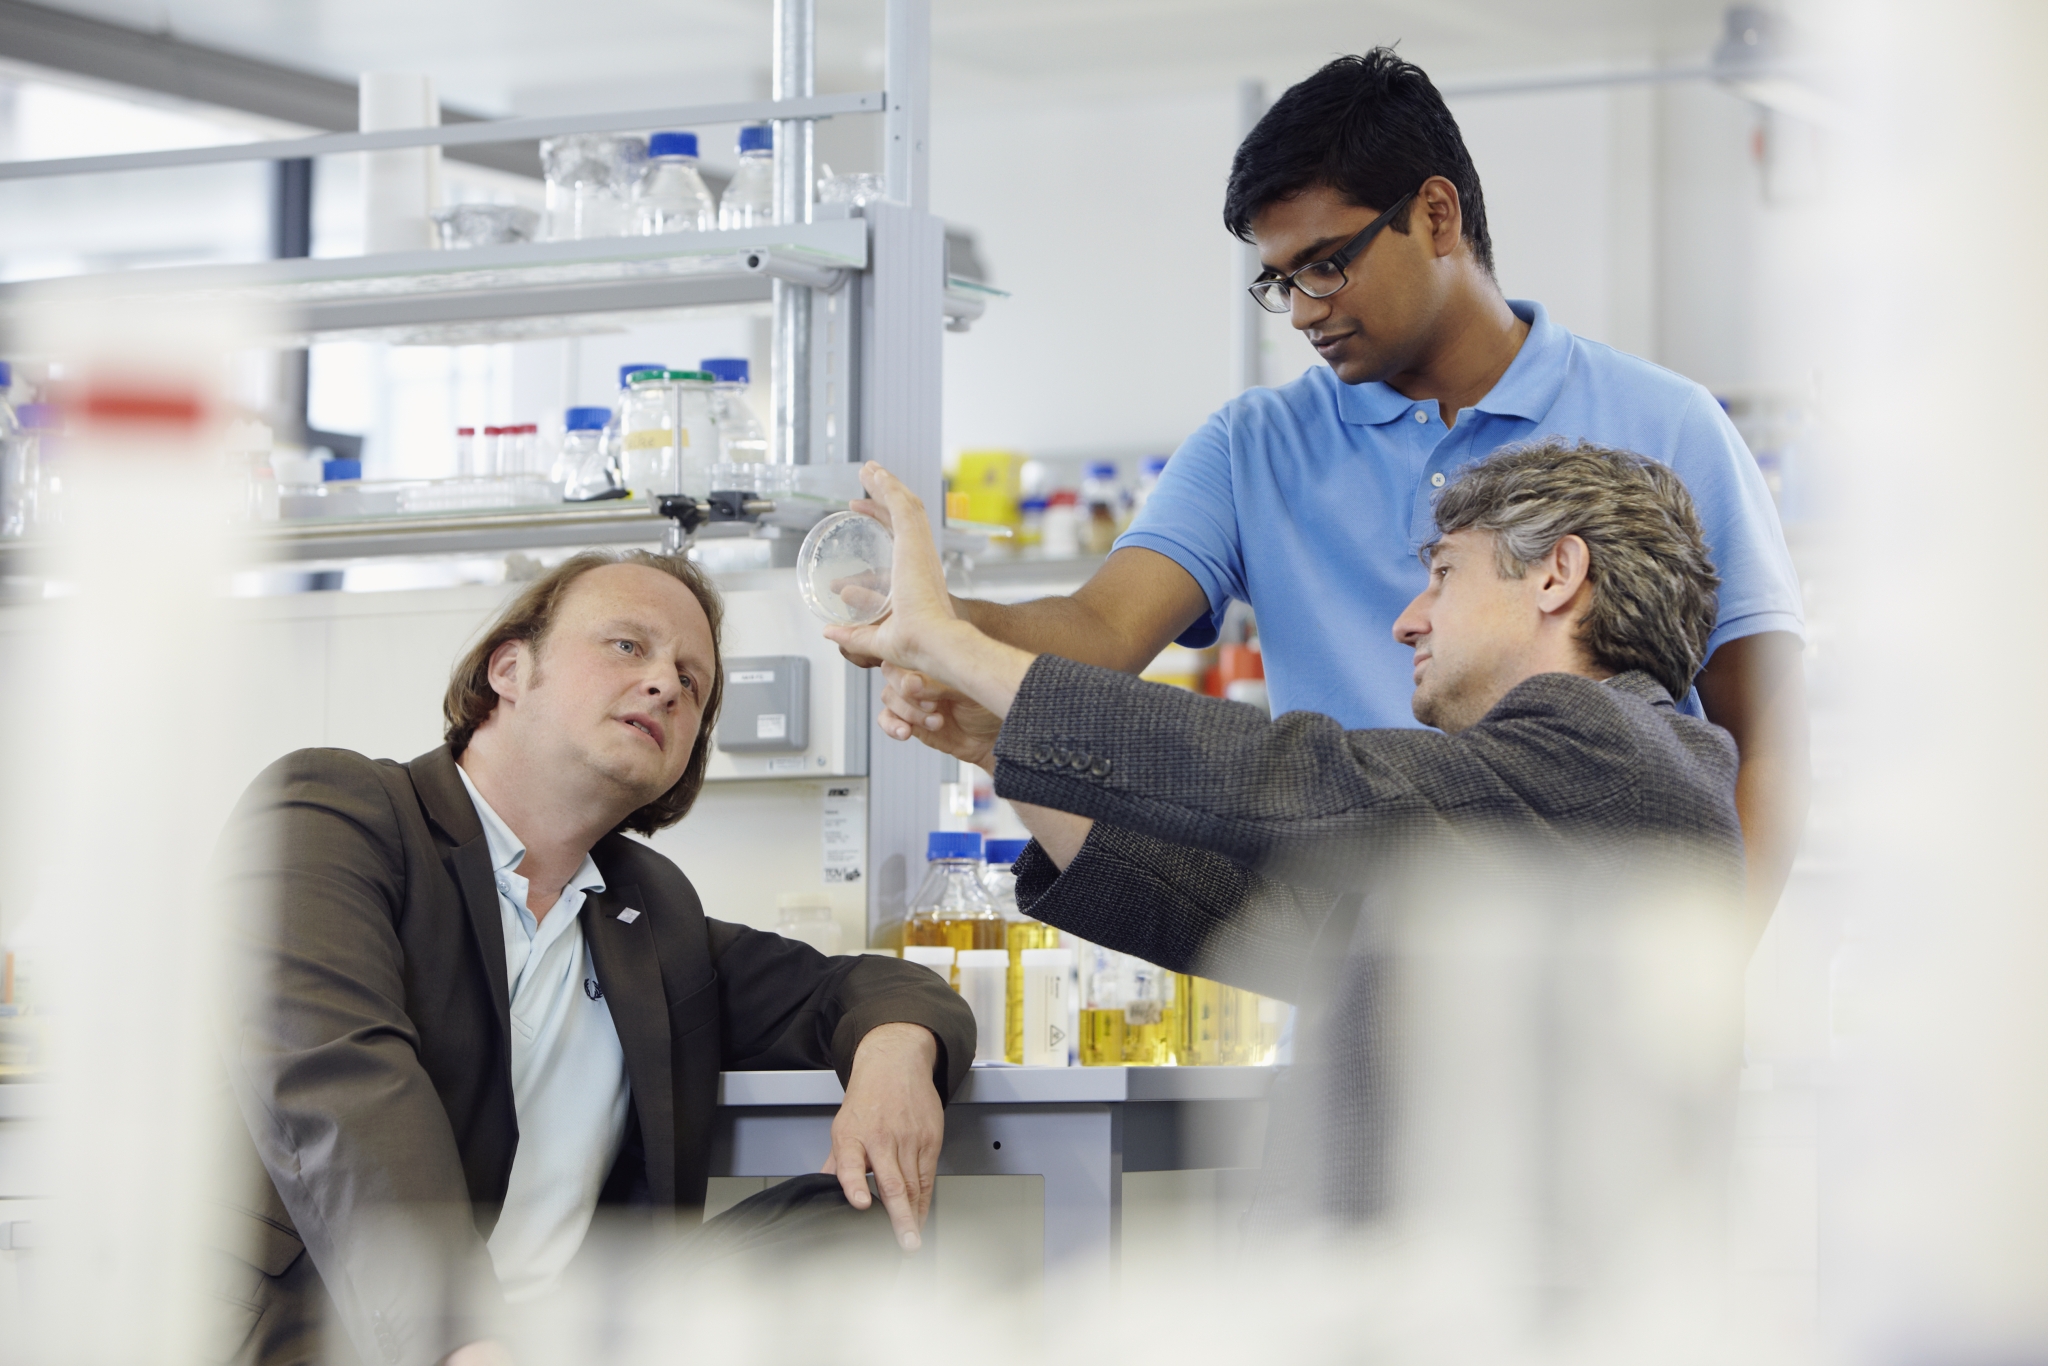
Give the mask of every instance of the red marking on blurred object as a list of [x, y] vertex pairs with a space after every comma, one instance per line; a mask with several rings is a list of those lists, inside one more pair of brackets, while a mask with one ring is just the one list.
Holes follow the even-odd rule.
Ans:
[[171, 426], [189, 428], [199, 427], [206, 419], [206, 406], [201, 396], [193, 390], [121, 385], [89, 384], [69, 407], [89, 421], [125, 425]]

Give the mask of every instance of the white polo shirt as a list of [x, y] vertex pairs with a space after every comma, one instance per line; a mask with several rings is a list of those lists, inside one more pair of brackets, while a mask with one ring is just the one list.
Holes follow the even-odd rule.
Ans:
[[544, 919], [537, 923], [527, 906], [528, 881], [517, 872], [525, 847], [457, 766], [484, 828], [499, 900], [506, 949], [510, 1004], [512, 1085], [519, 1135], [502, 1212], [487, 1244], [498, 1280], [509, 1302], [534, 1298], [552, 1288], [586, 1236], [602, 1186], [621, 1147], [630, 1095], [622, 1048], [585, 943], [579, 916], [587, 894], [604, 891], [604, 880], [588, 854]]

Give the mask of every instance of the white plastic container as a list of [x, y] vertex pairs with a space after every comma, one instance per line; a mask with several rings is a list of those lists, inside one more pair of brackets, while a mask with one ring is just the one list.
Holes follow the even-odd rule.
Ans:
[[919, 945], [906, 945], [901, 952], [904, 961], [918, 963], [931, 969], [950, 984], [955, 955], [955, 950], [949, 946]]
[[720, 202], [717, 225], [722, 229], [734, 229], [771, 224], [774, 220], [774, 161], [771, 125], [741, 127], [738, 136], [739, 165]]
[[1066, 1066], [1069, 1062], [1071, 1020], [1067, 986], [1075, 957], [1070, 949], [1026, 949], [1022, 953], [1024, 987], [1023, 1014], [1023, 1064], [1029, 1066]]
[[956, 955], [958, 991], [973, 1013], [977, 1028], [976, 1061], [1004, 1061], [1009, 954], [1005, 949], [962, 950]]
[[632, 192], [636, 232], [644, 236], [713, 230], [718, 225], [718, 213], [714, 200], [699, 171], [697, 136], [690, 132], [663, 131], [652, 134], [648, 141], [647, 160]]
[[804, 942], [828, 956], [842, 952], [843, 932], [835, 919], [830, 898], [818, 893], [786, 893], [778, 896], [778, 920], [776, 931], [783, 937]]

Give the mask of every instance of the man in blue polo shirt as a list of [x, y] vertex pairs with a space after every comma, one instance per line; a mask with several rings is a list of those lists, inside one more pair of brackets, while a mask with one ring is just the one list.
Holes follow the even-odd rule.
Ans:
[[[1384, 49], [1336, 60], [1285, 93], [1237, 150], [1226, 195], [1225, 225], [1257, 245], [1265, 269], [1250, 288], [1263, 307], [1288, 314], [1326, 364], [1281, 387], [1252, 389], [1216, 412], [1174, 455], [1141, 513], [1100, 570], [1076, 595], [1009, 606], [963, 601], [956, 608], [986, 633], [1022, 647], [1136, 672], [1172, 639], [1195, 647], [1212, 643], [1229, 600], [1250, 602], [1257, 616], [1273, 710], [1325, 712], [1351, 729], [1410, 725], [1412, 652], [1393, 638], [1391, 624], [1424, 582], [1417, 552], [1432, 533], [1431, 498], [1465, 467], [1506, 444], [1559, 435], [1635, 452], [1666, 463], [1683, 478], [1698, 508], [1722, 586], [1708, 660], [1686, 705], [1729, 730], [1740, 749], [1739, 799], [1757, 930], [1777, 900], [1803, 824], [1808, 770], [1798, 585], [1773, 504], [1752, 457], [1715, 400], [1698, 383], [1560, 328], [1537, 303], [1506, 300], [1495, 279], [1480, 183], [1455, 122], [1425, 73]], [[993, 723], [975, 708], [892, 671], [885, 693], [884, 730], [956, 752], [979, 752]]]

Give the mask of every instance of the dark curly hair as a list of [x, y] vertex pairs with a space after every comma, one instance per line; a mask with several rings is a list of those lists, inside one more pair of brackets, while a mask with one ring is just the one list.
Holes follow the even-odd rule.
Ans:
[[[1470, 528], [1494, 533], [1498, 568], [1504, 576], [1518, 578], [1566, 535], [1578, 535], [1589, 547], [1590, 605], [1578, 628], [1578, 640], [1602, 669], [1646, 671], [1676, 699], [1684, 698], [1705, 661], [1707, 643], [1716, 621], [1719, 578], [1712, 564], [1694, 504], [1681, 479], [1665, 465], [1625, 451], [1551, 438], [1501, 449], [1464, 472], [1439, 497], [1434, 508], [1439, 537]], [[1422, 551], [1426, 564], [1435, 542]]]
[[721, 651], [722, 601], [704, 571], [684, 558], [636, 550], [617, 553], [591, 551], [575, 554], [528, 585], [456, 665], [444, 698], [444, 739], [458, 758], [479, 726], [490, 716], [500, 700], [489, 679], [490, 660], [500, 646], [511, 641], [531, 642], [538, 655], [568, 588], [587, 572], [612, 564], [638, 564], [671, 576], [688, 588], [702, 606], [710, 625], [712, 637], [712, 677], [693, 750], [683, 774], [665, 794], [630, 814], [617, 829], [649, 835], [682, 819], [691, 808], [703, 785], [724, 682]]

